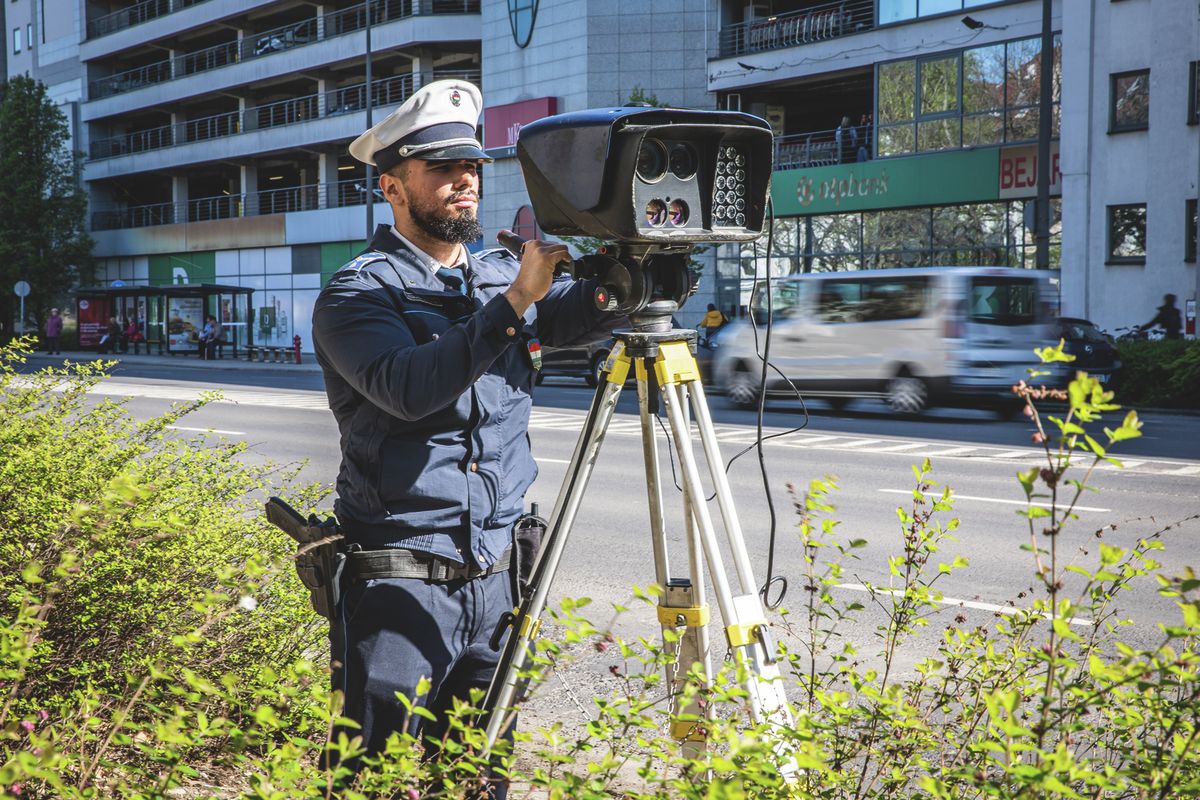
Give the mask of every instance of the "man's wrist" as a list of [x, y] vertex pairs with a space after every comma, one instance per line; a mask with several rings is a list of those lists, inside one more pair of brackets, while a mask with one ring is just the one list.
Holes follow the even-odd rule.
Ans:
[[527, 294], [514, 286], [510, 286], [504, 293], [504, 296], [512, 307], [517, 316], [521, 317], [532, 303], [533, 299]]

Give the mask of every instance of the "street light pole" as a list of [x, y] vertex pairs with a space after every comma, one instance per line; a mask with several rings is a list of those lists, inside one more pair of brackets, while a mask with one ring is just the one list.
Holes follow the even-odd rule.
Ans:
[[1051, 153], [1053, 71], [1052, 0], [1042, 0], [1042, 23], [1040, 65], [1040, 94], [1037, 169], [1037, 188], [1035, 214], [1036, 268], [1049, 269]]
[[[372, 45], [371, 41], [372, 21], [372, 0], [366, 0], [365, 5], [366, 18], [365, 33], [366, 46], [365, 59], [365, 77], [366, 131], [373, 127], [372, 67]], [[367, 163], [365, 167], [366, 199], [366, 239], [369, 244], [374, 232], [374, 186], [375, 178], [373, 165]]]

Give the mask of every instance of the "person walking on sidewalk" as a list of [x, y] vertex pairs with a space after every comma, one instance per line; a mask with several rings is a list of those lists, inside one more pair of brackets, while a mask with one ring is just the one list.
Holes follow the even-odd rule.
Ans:
[[63, 327], [63, 319], [58, 308], [52, 308], [44, 328], [47, 340], [47, 350], [50, 355], [61, 354], [60, 345], [60, 340]]

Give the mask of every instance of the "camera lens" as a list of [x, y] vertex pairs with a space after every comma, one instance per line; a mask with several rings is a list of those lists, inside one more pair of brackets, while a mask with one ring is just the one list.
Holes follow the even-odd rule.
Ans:
[[652, 183], [661, 179], [666, 174], [667, 162], [666, 150], [662, 143], [656, 140], [644, 139], [639, 149], [636, 170], [638, 176], [645, 182]]
[[667, 216], [667, 207], [660, 199], [652, 199], [647, 204], [645, 211], [646, 219], [649, 225], [656, 227], [660, 227], [665, 223]]
[[736, 156], [734, 160], [738, 167], [744, 167], [746, 163], [745, 156], [739, 153]]
[[716, 187], [718, 190], [722, 190], [726, 188], [726, 180], [723, 175], [719, 175], [716, 179]]
[[741, 198], [737, 198], [734, 204], [735, 209], [738, 211], [744, 211], [745, 207], [745, 201]]
[[697, 165], [697, 158], [694, 150], [689, 144], [677, 143], [671, 148], [669, 160], [670, 170], [674, 176], [682, 180], [690, 179], [695, 174]]
[[745, 171], [741, 169], [738, 169], [735, 174], [736, 180], [740, 182], [745, 180]]
[[673, 226], [682, 226], [686, 224], [689, 218], [689, 210], [688, 206], [684, 201], [676, 199], [671, 201], [669, 208], [669, 217], [670, 221]]
[[744, 227], [746, 223], [746, 216], [742, 213], [738, 213], [735, 218], [736, 224], [741, 227]]

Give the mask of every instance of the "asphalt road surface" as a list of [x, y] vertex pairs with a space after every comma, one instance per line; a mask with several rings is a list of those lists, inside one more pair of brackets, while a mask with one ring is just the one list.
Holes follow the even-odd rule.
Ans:
[[[871, 603], [864, 585], [889, 586], [888, 557], [901, 551], [901, 532], [895, 508], [912, 503], [913, 465], [929, 458], [934, 479], [951, 487], [954, 495], [958, 527], [937, 557], [946, 563], [961, 555], [971, 566], [939, 579], [945, 611], [903, 656], [902, 668], [930, 654], [945, 626], [986, 624], [1008, 607], [1027, 607], [1038, 594], [1031, 555], [1020, 548], [1030, 540], [1029, 530], [1016, 512], [1024, 505], [1016, 471], [1046, 462], [1031, 442], [1029, 421], [999, 421], [985, 411], [937, 411], [919, 420], [897, 420], [879, 404], [837, 414], [815, 402], [804, 430], [770, 440], [763, 448], [776, 515], [774, 573], [790, 581], [783, 607], [798, 610], [806, 600], [801, 585], [803, 562], [789, 486], [804, 488], [811, 479], [834, 475], [839, 488], [832, 497], [841, 540], [868, 540], [848, 567], [837, 597]], [[221, 389], [226, 396], [180, 421], [178, 433], [198, 440], [217, 435], [249, 443], [253, 457], [280, 462], [308, 461], [303, 478], [332, 485], [339, 461], [336, 426], [326, 406], [319, 374], [123, 367], [100, 387], [105, 394], [129, 397], [128, 408], [137, 418], [152, 415], [205, 389]], [[554, 596], [592, 597], [589, 619], [623, 637], [656, 636], [658, 631], [651, 610], [631, 601], [634, 585], [646, 586], [654, 580], [635, 391], [624, 392], [554, 584]], [[1123, 471], [1104, 465], [1091, 479], [1100, 492], [1086, 494], [1059, 543], [1060, 557], [1094, 568], [1098, 557], [1096, 530], [1115, 522], [1102, 541], [1126, 547], [1165, 526], [1200, 513], [1200, 416], [1145, 413], [1145, 435], [1116, 452], [1126, 463]], [[537, 390], [530, 434], [541, 474], [527, 497], [549, 515], [592, 393], [581, 381], [549, 381]], [[758, 583], [766, 578], [771, 524], [757, 456], [751, 451], [727, 470]], [[578, 663], [542, 692], [529, 709], [534, 720], [555, 719], [573, 706], [588, 706], [592, 691], [600, 691], [617, 656], [580, 647]], [[1172, 604], [1147, 584], [1125, 595], [1119, 606], [1136, 624], [1122, 636], [1136, 645], [1155, 641], [1158, 623], [1179, 618]], [[710, 401], [725, 460], [756, 440], [753, 414], [732, 409], [722, 397]], [[671, 477], [665, 436], [659, 436], [674, 574], [686, 574], [680, 506]], [[1161, 571], [1175, 575], [1198, 560], [1195, 546], [1200, 520], [1193, 520], [1168, 534]], [[874, 628], [882, 617], [869, 611], [845, 626], [844, 633], [867, 656], [879, 649]], [[797, 404], [773, 404], [763, 423], [768, 433], [784, 432], [807, 421]], [[613, 604], [627, 604], [631, 610], [615, 614]], [[582, 722], [583, 710], [565, 712]]]

